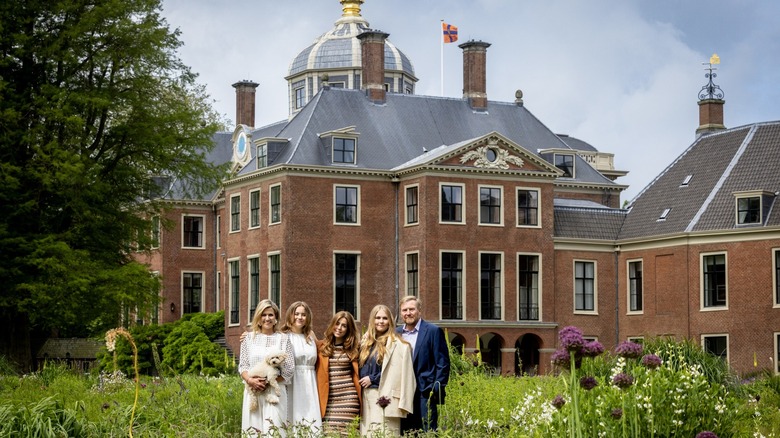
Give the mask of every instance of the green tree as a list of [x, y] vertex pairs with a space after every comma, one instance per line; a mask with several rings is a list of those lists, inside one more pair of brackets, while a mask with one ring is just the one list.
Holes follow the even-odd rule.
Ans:
[[56, 331], [65, 336], [86, 336], [117, 325], [122, 308], [145, 310], [156, 304], [158, 283], [145, 267], [133, 262], [134, 251], [149, 244], [149, 217], [161, 207], [154, 199], [161, 180], [174, 181], [178, 194], [194, 198], [217, 188], [223, 170], [207, 161], [213, 135], [222, 123], [195, 74], [178, 59], [179, 31], [170, 29], [160, 14], [160, 0], [30, 0], [0, 2], [0, 221], [0, 326], [0, 352], [27, 366], [38, 334]]

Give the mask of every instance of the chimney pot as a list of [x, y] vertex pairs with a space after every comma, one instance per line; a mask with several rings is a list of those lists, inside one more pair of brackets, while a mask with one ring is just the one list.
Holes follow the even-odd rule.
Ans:
[[390, 34], [377, 30], [372, 30], [368, 29], [357, 36], [361, 43], [362, 81], [362, 88], [371, 102], [378, 103], [384, 103], [386, 100], [386, 93], [384, 85], [384, 55], [385, 41]]
[[491, 44], [486, 42], [471, 40], [458, 46], [463, 50], [463, 98], [467, 100], [472, 109], [479, 111], [483, 111], [487, 110], [486, 78], [486, 55], [487, 49]]

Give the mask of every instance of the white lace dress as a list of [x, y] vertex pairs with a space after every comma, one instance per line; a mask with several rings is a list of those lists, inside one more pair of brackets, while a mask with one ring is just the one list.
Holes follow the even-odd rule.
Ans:
[[317, 359], [317, 349], [315, 340], [309, 340], [308, 344], [304, 334], [289, 333], [290, 341], [293, 345], [295, 353], [295, 371], [292, 383], [288, 388], [288, 419], [291, 424], [302, 427], [307, 430], [311, 427], [311, 432], [319, 433], [322, 427], [322, 421], [318, 393], [315, 366]]
[[[293, 376], [295, 365], [295, 355], [294, 348], [287, 334], [277, 333], [266, 335], [257, 332], [249, 333], [241, 343], [239, 365], [238, 370], [239, 374], [248, 370], [264, 359], [270, 351], [281, 350], [287, 352], [287, 357], [282, 367], [281, 374], [284, 379], [280, 384], [281, 390], [280, 400], [278, 404], [267, 403], [264, 396], [258, 397], [259, 406], [256, 411], [250, 411], [250, 397], [255, 396], [245, 389], [243, 393], [242, 414], [242, 429], [250, 436], [262, 436], [268, 433], [273, 426], [282, 426], [288, 421], [287, 410], [287, 387]], [[284, 437], [284, 431], [279, 431]]]

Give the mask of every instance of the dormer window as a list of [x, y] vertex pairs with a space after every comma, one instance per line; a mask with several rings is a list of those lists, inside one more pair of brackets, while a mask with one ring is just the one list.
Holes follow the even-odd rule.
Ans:
[[295, 97], [295, 109], [299, 109], [303, 107], [305, 104], [305, 91], [304, 87], [299, 87], [294, 89]]
[[748, 225], [762, 224], [765, 216], [771, 207], [775, 194], [768, 191], [755, 190], [753, 191], [734, 192], [735, 200], [735, 221], [737, 226]]
[[556, 167], [564, 172], [563, 177], [574, 178], [574, 154], [554, 154], [554, 164]]
[[334, 163], [340, 163], [355, 164], [356, 139], [352, 138], [347, 138], [333, 137], [333, 153], [332, 155]]
[[263, 168], [268, 166], [268, 144], [262, 144], [257, 146], [257, 169]]

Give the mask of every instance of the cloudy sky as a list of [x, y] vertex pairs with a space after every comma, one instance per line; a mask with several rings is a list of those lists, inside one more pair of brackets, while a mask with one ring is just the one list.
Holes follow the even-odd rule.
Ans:
[[[631, 172], [618, 181], [629, 186], [622, 199], [631, 199], [693, 142], [698, 121], [697, 94], [707, 82], [703, 64], [716, 52], [721, 60], [715, 82], [724, 91], [726, 127], [735, 127], [750, 123], [780, 119], [780, 2], [773, 0], [446, 0], [366, 0], [361, 11], [371, 27], [389, 33], [389, 39], [412, 59], [418, 79], [416, 94], [441, 96], [440, 20], [459, 26], [459, 43], [444, 46], [444, 97], [462, 97], [462, 53], [456, 45], [472, 38], [493, 44], [488, 50], [487, 96], [490, 100], [512, 102], [517, 88], [523, 90], [525, 106], [554, 132], [581, 138], [603, 152], [615, 153], [616, 168]], [[215, 108], [229, 120], [235, 119], [235, 91], [230, 85], [244, 78], [258, 82], [256, 124], [262, 126], [288, 117], [285, 76], [291, 60], [321, 34], [331, 29], [341, 14], [339, 0], [163, 0], [163, 14], [171, 27], [181, 29], [181, 59], [196, 72], [215, 102]]]

